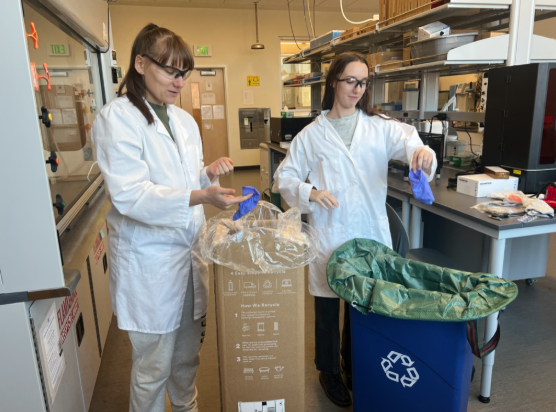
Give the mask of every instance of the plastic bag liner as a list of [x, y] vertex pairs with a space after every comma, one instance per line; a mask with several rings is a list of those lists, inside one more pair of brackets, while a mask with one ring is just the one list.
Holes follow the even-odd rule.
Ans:
[[252, 211], [236, 221], [231, 220], [235, 211], [223, 212], [208, 220], [201, 238], [201, 252], [205, 260], [229, 267], [235, 270], [248, 273], [287, 270], [307, 265], [316, 257], [319, 247], [318, 234], [313, 228], [301, 221], [301, 211], [297, 208], [292, 208], [283, 214], [275, 205], [261, 200]]
[[372, 240], [358, 238], [347, 242], [341, 246], [332, 254], [327, 267], [327, 277], [330, 288], [338, 295], [364, 314], [372, 313], [402, 319], [436, 321], [468, 321], [468, 337], [474, 354], [479, 357], [487, 356], [497, 345], [499, 338], [499, 327], [493, 338], [482, 348], [478, 348], [477, 319], [497, 312], [516, 298], [518, 290], [514, 283], [490, 274], [463, 272], [403, 258], [385, 245]]

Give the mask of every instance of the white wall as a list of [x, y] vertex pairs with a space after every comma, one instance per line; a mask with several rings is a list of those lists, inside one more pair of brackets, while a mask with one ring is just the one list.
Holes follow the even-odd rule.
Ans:
[[[265, 45], [265, 50], [251, 50], [250, 46], [255, 42], [255, 10], [178, 8], [160, 7], [118, 6], [116, 2], [111, 8], [114, 45], [118, 53], [118, 63], [127, 70], [129, 64], [131, 45], [136, 35], [146, 24], [151, 22], [167, 28], [182, 36], [192, 46], [198, 44], [212, 46], [212, 57], [196, 58], [196, 67], [226, 66], [227, 76], [227, 114], [229, 149], [229, 154], [237, 166], [259, 165], [259, 150], [240, 150], [238, 109], [245, 107], [270, 107], [274, 116], [279, 114], [281, 101], [279, 36], [292, 36], [287, 11], [277, 11], [259, 10], [259, 41]], [[316, 21], [317, 36], [334, 29], [345, 29], [353, 26], [344, 21], [340, 13], [317, 12]], [[307, 36], [302, 11], [291, 11], [292, 21], [296, 36]], [[254, 105], [243, 105], [243, 90], [254, 91]], [[250, 74], [260, 76], [261, 87], [247, 87], [247, 78]]]

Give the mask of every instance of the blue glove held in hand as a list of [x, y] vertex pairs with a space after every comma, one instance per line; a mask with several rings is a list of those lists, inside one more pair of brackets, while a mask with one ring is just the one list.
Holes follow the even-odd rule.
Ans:
[[256, 188], [251, 186], [243, 186], [242, 191], [242, 195], [254, 194], [252, 196], [238, 205], [238, 209], [233, 217], [233, 221], [237, 220], [251, 211], [255, 208], [260, 198], [260, 194]]
[[410, 169], [409, 178], [413, 194], [416, 199], [422, 203], [429, 205], [433, 203], [435, 200], [429, 184], [425, 175], [420, 168], [414, 173], [412, 169]]

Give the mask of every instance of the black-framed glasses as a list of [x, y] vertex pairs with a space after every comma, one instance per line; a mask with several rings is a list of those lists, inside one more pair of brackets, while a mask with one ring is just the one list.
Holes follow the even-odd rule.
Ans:
[[181, 77], [185, 80], [191, 72], [191, 70], [181, 70], [175, 67], [163, 64], [157, 61], [157, 60], [146, 54], [141, 57], [146, 57], [162, 69], [158, 71], [167, 78], [172, 80], [177, 79]]
[[350, 86], [353, 86], [354, 89], [358, 87], [359, 86], [363, 89], [365, 89], [368, 85], [369, 80], [370, 79], [366, 78], [359, 80], [354, 77], [350, 77], [342, 79], [338, 79], [339, 82], [346, 82], [344, 83]]

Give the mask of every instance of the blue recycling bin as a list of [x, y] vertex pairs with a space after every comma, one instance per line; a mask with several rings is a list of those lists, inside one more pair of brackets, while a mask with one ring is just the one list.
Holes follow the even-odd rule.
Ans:
[[441, 322], [397, 319], [371, 313], [364, 315], [352, 307], [350, 312], [351, 316], [353, 370], [353, 396], [354, 412], [465, 412], [467, 408], [473, 363], [473, 356], [466, 334], [466, 322]]

